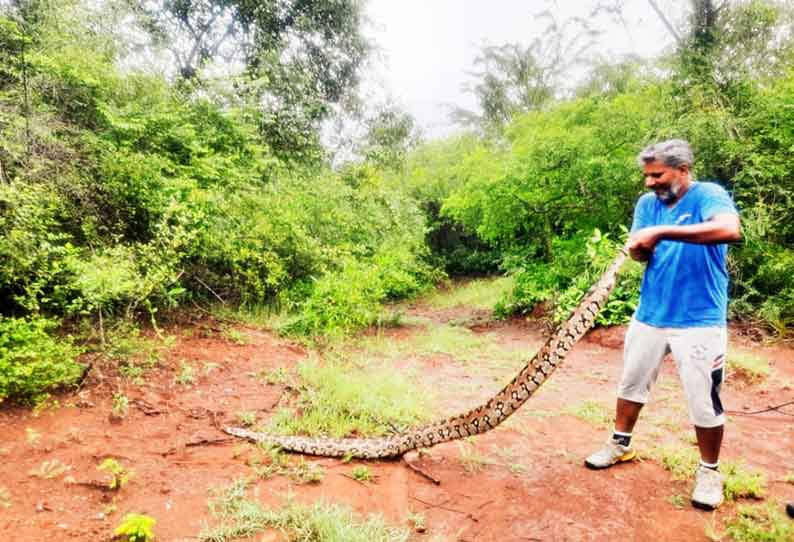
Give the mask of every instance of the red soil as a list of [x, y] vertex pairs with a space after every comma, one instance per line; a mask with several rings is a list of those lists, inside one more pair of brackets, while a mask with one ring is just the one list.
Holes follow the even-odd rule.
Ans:
[[[260, 421], [273, 411], [285, 388], [260, 382], [251, 374], [279, 367], [290, 368], [307, 355], [303, 349], [264, 332], [244, 328], [248, 343], [242, 346], [198, 335], [180, 339], [158, 369], [148, 374], [142, 387], [112, 377], [90, 379], [80, 392], [58, 396], [59, 406], [34, 415], [30, 409], [5, 407], [0, 413], [0, 486], [7, 491], [10, 507], [0, 502], [0, 538], [16, 542], [52, 540], [107, 541], [124, 514], [131, 511], [155, 516], [157, 541], [195, 541], [204, 522], [212, 522], [207, 505], [210, 489], [227, 486], [233, 479], [252, 473], [246, 462], [253, 449], [217, 430], [241, 411], [255, 411]], [[326, 468], [321, 484], [301, 485], [281, 475], [255, 482], [262, 504], [277, 506], [289, 491], [305, 502], [320, 498], [349, 505], [362, 514], [379, 512], [392, 524], [408, 525], [409, 513], [422, 513], [427, 531], [413, 534], [414, 540], [485, 541], [705, 541], [708, 525], [719, 526], [736, 511], [733, 503], [711, 514], [671, 504], [672, 495], [689, 496], [691, 481], [676, 482], [655, 462], [645, 460], [594, 473], [584, 468], [581, 460], [606, 438], [606, 431], [564, 412], [587, 399], [611, 409], [620, 368], [622, 329], [597, 330], [579, 344], [548, 384], [503, 426], [468, 443], [486, 460], [482, 465], [466, 456], [460, 443], [443, 443], [420, 457], [419, 466], [442, 483], [436, 485], [398, 461], [367, 463], [376, 481], [362, 484], [349, 476], [356, 464], [321, 458], [306, 458]], [[769, 498], [794, 502], [794, 486], [781, 481], [794, 467], [794, 407], [787, 416], [774, 411], [752, 416], [733, 415], [727, 427], [723, 459], [742, 461], [767, 473]], [[794, 399], [794, 391], [785, 383], [794, 381], [794, 351], [784, 346], [762, 346], [734, 336], [734, 341], [770, 359], [776, 375], [763, 385], [749, 385], [729, 379], [723, 400], [730, 411], [751, 411]], [[488, 398], [516, 369], [503, 369], [499, 379], [442, 356], [422, 360], [423, 372], [449, 385], [438, 393], [445, 412], [465, 408]], [[674, 425], [671, 431], [642, 436], [651, 426], [641, 420], [636, 431], [639, 448], [691, 433], [672, 364], [667, 363], [644, 417], [670, 416]], [[542, 337], [541, 329], [520, 320], [478, 327], [477, 333], [488, 333], [507, 349], [534, 351]], [[110, 456], [135, 471], [134, 479], [117, 493], [101, 489], [104, 475], [96, 466]], [[121, 421], [109, 419], [112, 389], [122, 389], [130, 400], [129, 414]], [[66, 473], [46, 480], [29, 474], [45, 461], [57, 460], [70, 467]], [[197, 367], [197, 382], [192, 387], [173, 383], [183, 360]], [[251, 540], [283, 540], [279, 534], [267, 533]], [[219, 365], [205, 375], [200, 369], [206, 361]], [[394, 330], [394, 340], [406, 340], [406, 330]], [[428, 317], [432, 310], [421, 306], [416, 312]]]

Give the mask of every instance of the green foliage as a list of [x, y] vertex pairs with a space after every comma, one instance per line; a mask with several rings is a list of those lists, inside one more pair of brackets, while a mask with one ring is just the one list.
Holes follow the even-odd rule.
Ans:
[[739, 507], [736, 516], [726, 522], [726, 532], [734, 542], [783, 542], [794, 539], [794, 523], [781, 512], [782, 506], [774, 500], [761, 505], [749, 506], [744, 505]]
[[114, 531], [114, 534], [126, 542], [152, 542], [155, 538], [153, 527], [156, 523], [155, 519], [149, 516], [140, 514], [130, 513], [125, 515], [121, 522]]
[[41, 399], [44, 394], [54, 388], [70, 384], [80, 378], [83, 368], [74, 360], [81, 350], [72, 344], [71, 338], [65, 337], [57, 338], [47, 333], [58, 325], [54, 321], [43, 318], [10, 318], [0, 316], [0, 402], [7, 399], [27, 401]]
[[117, 491], [123, 488], [130, 480], [134, 475], [134, 471], [127, 468], [113, 458], [106, 458], [96, 467], [100, 470], [108, 473], [111, 477], [108, 483], [109, 489]]
[[727, 363], [728, 369], [730, 373], [735, 374], [750, 383], [764, 382], [770, 374], [771, 370], [768, 360], [751, 354], [746, 352], [736, 351], [731, 351], [728, 356]]
[[264, 510], [257, 501], [246, 499], [245, 482], [239, 481], [219, 494], [210, 504], [210, 509], [220, 524], [213, 528], [206, 527], [198, 537], [203, 542], [225, 542], [244, 537], [249, 537], [268, 528], [280, 530], [293, 542], [406, 542], [411, 534], [405, 529], [387, 526], [379, 516], [372, 515], [365, 519], [358, 518], [348, 508], [319, 501], [311, 505], [303, 505], [289, 498], [279, 509]]
[[298, 387], [300, 395], [298, 402], [301, 412], [299, 417], [289, 410], [283, 409], [277, 412], [271, 423], [271, 431], [282, 434], [328, 435], [334, 437], [353, 435], [383, 435], [395, 426], [409, 426], [426, 417], [428, 409], [422, 394], [416, 393], [416, 383], [404, 375], [394, 372], [390, 367], [376, 367], [358, 368], [346, 363], [326, 360], [323, 364], [310, 360], [300, 364], [298, 369], [300, 380]]

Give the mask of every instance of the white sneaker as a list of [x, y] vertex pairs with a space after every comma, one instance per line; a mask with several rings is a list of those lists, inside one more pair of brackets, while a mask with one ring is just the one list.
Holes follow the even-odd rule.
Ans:
[[717, 471], [699, 465], [695, 474], [696, 481], [694, 490], [691, 498], [693, 506], [705, 510], [713, 510], [719, 507], [722, 503], [724, 499], [723, 492], [723, 484], [724, 476]]
[[603, 448], [589, 456], [585, 459], [585, 464], [588, 468], [595, 469], [604, 469], [612, 466], [618, 463], [630, 461], [636, 457], [636, 451], [629, 446], [624, 446], [615, 440], [610, 438]]

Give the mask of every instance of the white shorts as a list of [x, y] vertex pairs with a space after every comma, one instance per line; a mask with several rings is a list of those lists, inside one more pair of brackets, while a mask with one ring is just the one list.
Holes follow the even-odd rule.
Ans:
[[643, 404], [647, 402], [652, 384], [656, 381], [664, 356], [671, 352], [676, 364], [688, 405], [690, 418], [695, 426], [705, 428], [717, 427], [725, 423], [724, 411], [720, 398], [720, 389], [725, 373], [724, 365], [727, 346], [727, 329], [723, 327], [661, 328], [647, 325], [633, 319], [626, 334], [624, 349], [624, 367], [618, 390], [618, 397], [626, 400]]

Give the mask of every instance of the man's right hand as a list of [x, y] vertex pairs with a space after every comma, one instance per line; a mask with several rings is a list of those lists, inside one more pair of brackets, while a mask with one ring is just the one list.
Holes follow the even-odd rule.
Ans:
[[629, 247], [628, 250], [629, 256], [634, 260], [640, 262], [647, 262], [650, 258], [652, 252], [642, 247], [636, 246], [638, 247]]

